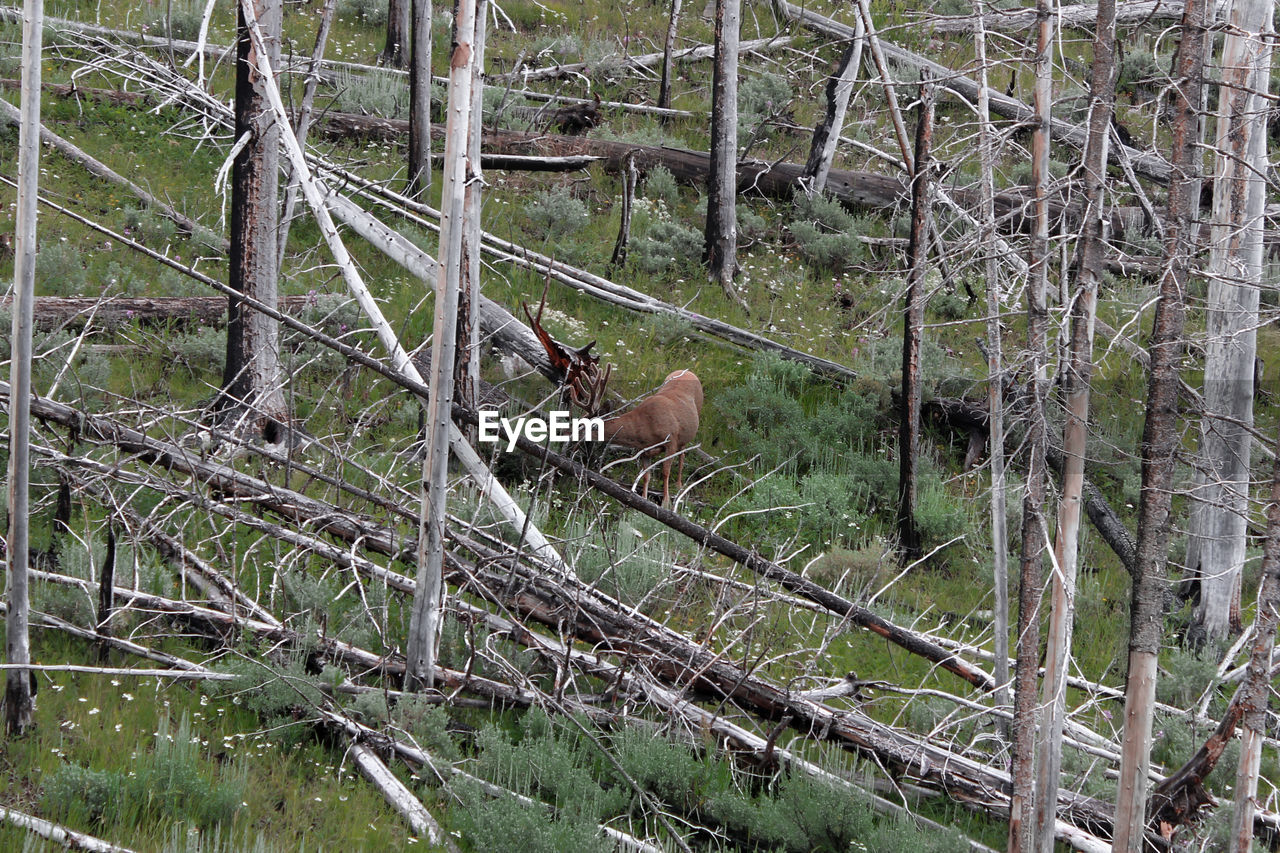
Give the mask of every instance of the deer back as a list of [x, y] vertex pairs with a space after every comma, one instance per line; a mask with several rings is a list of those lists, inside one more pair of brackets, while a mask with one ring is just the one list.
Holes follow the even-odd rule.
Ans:
[[704, 395], [700, 382], [691, 370], [673, 372], [656, 392], [619, 417], [607, 419], [604, 424], [604, 438], [611, 443], [639, 449], [662, 445], [678, 450], [690, 442], [696, 434]]

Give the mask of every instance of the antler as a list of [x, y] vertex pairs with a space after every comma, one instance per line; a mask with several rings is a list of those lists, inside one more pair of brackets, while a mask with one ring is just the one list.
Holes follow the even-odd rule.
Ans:
[[532, 329], [547, 353], [551, 365], [561, 376], [561, 386], [568, 401], [580, 407], [591, 417], [598, 414], [612, 366], [608, 365], [602, 372], [599, 365], [600, 357], [591, 355], [590, 351], [597, 341], [593, 340], [581, 348], [571, 349], [557, 341], [542, 327], [540, 322], [546, 302], [550, 281], [550, 269], [548, 269], [543, 292], [536, 315], [531, 312], [527, 303], [521, 303]]

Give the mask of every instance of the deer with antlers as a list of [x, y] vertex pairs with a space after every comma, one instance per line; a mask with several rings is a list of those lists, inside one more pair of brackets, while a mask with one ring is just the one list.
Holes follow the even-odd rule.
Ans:
[[[644, 451], [644, 457], [663, 455], [663, 506], [670, 505], [670, 472], [675, 456], [680, 454], [680, 465], [677, 474], [677, 494], [682, 487], [684, 456], [681, 452], [696, 436], [703, 400], [701, 382], [691, 370], [683, 369], [669, 374], [660, 388], [629, 411], [604, 421], [604, 440], [612, 444]], [[550, 278], [548, 273], [541, 302], [535, 315], [525, 303], [523, 307], [533, 330], [546, 351], [550, 362], [561, 375], [562, 398], [566, 405], [577, 405], [593, 417], [598, 415], [604, 402], [606, 385], [611, 375], [612, 364], [600, 369], [600, 357], [589, 354], [595, 340], [580, 348], [571, 348], [555, 340], [541, 325]], [[643, 493], [647, 498], [651, 472], [646, 469], [643, 476]]]
[[[629, 411], [617, 417], [604, 420], [604, 439], [613, 444], [646, 451], [644, 455], [650, 457], [662, 455], [663, 489], [662, 505], [670, 506], [670, 472], [675, 455], [681, 455], [677, 478], [677, 494], [682, 487], [684, 456], [681, 452], [693, 439], [697, 432], [703, 400], [703, 391], [700, 381], [692, 371], [685, 369], [669, 374], [660, 388]], [[641, 494], [647, 496], [651, 471], [645, 469]]]

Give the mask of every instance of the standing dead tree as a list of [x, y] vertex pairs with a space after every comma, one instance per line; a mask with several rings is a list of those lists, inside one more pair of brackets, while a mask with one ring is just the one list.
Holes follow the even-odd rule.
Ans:
[[[235, 290], [273, 305], [277, 298], [278, 268], [277, 224], [279, 212], [277, 199], [281, 122], [270, 109], [265, 92], [275, 83], [260, 70], [262, 57], [273, 67], [278, 62], [283, 14], [283, 0], [255, 0], [251, 13], [263, 30], [262, 44], [267, 56], [259, 57], [243, 8], [238, 14], [238, 31], [235, 99], [235, 134], [238, 148], [232, 168], [230, 283]], [[231, 298], [228, 305], [227, 345], [222, 388], [217, 404], [220, 421], [257, 434], [274, 444], [286, 439], [288, 418], [279, 359], [278, 325], [258, 312], [244, 311], [238, 299]]]
[[1114, 83], [1118, 69], [1115, 57], [1115, 0], [1099, 0], [1090, 89], [1089, 139], [1083, 157], [1086, 214], [1077, 251], [1076, 285], [1069, 311], [1070, 340], [1068, 362], [1063, 371], [1066, 419], [1063, 429], [1063, 467], [1051, 584], [1051, 598], [1041, 698], [1036, 799], [1037, 848], [1043, 853], [1053, 853], [1055, 810], [1062, 758], [1062, 738], [1066, 712], [1066, 678], [1070, 657], [1084, 484], [1093, 355], [1094, 324], [1098, 290], [1103, 275], [1104, 213], [1107, 159], [1114, 107]]
[[715, 0], [715, 56], [713, 82], [710, 167], [707, 176], [707, 206], [703, 258], [712, 279], [720, 284], [726, 296], [747, 310], [745, 298], [737, 292], [734, 282], [737, 272], [737, 237], [736, 216], [738, 141], [738, 68], [741, 0]]
[[1230, 6], [1227, 32], [1223, 40], [1213, 188], [1213, 216], [1210, 237], [1203, 397], [1206, 411], [1202, 418], [1195, 500], [1190, 522], [1187, 563], [1200, 588], [1189, 634], [1195, 642], [1217, 641], [1240, 630], [1241, 577], [1247, 550], [1247, 509], [1249, 496], [1259, 292], [1263, 274], [1263, 234], [1267, 196], [1267, 127], [1271, 106], [1266, 97], [1270, 79], [1273, 0], [1240, 0]]
[[[13, 664], [30, 663], [28, 566], [29, 562], [29, 454], [32, 342], [40, 149], [41, 56], [43, 24], [43, 0], [27, 0], [23, 16], [23, 80], [18, 164], [19, 184], [15, 250], [15, 301], [12, 312], [12, 347], [10, 373], [12, 386], [19, 392], [10, 398], [7, 503], [8, 512], [6, 594], [8, 613], [6, 621], [6, 661]], [[3, 707], [5, 731], [10, 735], [22, 735], [33, 723], [33, 682], [28, 671], [19, 668], [6, 671]]]
[[861, 16], [856, 19], [855, 37], [847, 46], [825, 88], [827, 107], [824, 118], [820, 120], [814, 131], [809, 157], [805, 167], [804, 176], [809, 182], [809, 191], [816, 193], [823, 193], [841, 134], [848, 105], [861, 64], [865, 34], [865, 25]]
[[1201, 176], [1200, 129], [1204, 65], [1211, 0], [1189, 0], [1184, 11], [1174, 77], [1174, 120], [1171, 150], [1174, 177], [1170, 183], [1164, 261], [1149, 348], [1150, 358], [1146, 416], [1141, 444], [1142, 474], [1131, 598], [1129, 654], [1121, 760], [1117, 790], [1114, 840], [1117, 852], [1141, 851], [1146, 823], [1146, 780], [1149, 767], [1158, 655], [1162, 640], [1163, 596], [1166, 579], [1174, 471], [1179, 442], [1179, 366], [1184, 347], [1185, 297], [1193, 263]]
[[406, 688], [412, 691], [433, 686], [437, 638], [441, 624], [443, 601], [444, 518], [448, 485], [449, 442], [452, 425], [450, 412], [453, 401], [459, 294], [464, 264], [465, 196], [469, 170], [467, 152], [473, 102], [471, 93], [476, 29], [476, 0], [461, 0], [456, 8], [448, 100], [448, 131], [446, 136], [440, 240], [441, 258], [436, 295], [428, 404], [426, 409], [427, 449], [422, 478], [424, 493], [418, 535], [418, 580], [406, 648]]
[[411, 34], [411, 57], [409, 77], [409, 135], [408, 148], [409, 196], [420, 197], [431, 184], [432, 174], [430, 159], [431, 139], [432, 44], [431, 23], [433, 5], [431, 0], [405, 0], [412, 5]]
[[926, 79], [920, 86], [920, 96], [912, 171], [912, 188], [911, 227], [908, 251], [907, 289], [905, 295], [902, 355], [902, 393], [899, 429], [899, 495], [897, 523], [902, 563], [906, 564], [920, 559], [922, 553], [920, 537], [916, 522], [917, 480], [921, 402], [921, 369], [920, 356], [924, 326], [926, 260], [928, 252], [928, 217], [931, 206], [930, 199], [931, 164], [930, 149], [932, 141], [934, 104], [932, 87]]
[[1036, 79], [1034, 93], [1036, 121], [1033, 134], [1032, 179], [1035, 195], [1035, 225], [1031, 240], [1029, 277], [1026, 289], [1027, 315], [1027, 443], [1029, 455], [1022, 509], [1022, 536], [1012, 732], [1012, 783], [1008, 848], [1011, 853], [1032, 853], [1036, 848], [1036, 733], [1038, 696], [1037, 685], [1042, 591], [1042, 563], [1046, 546], [1044, 509], [1047, 492], [1046, 435], [1048, 284], [1050, 258], [1048, 196], [1054, 38], [1053, 0], [1037, 0], [1038, 34], [1035, 61]]

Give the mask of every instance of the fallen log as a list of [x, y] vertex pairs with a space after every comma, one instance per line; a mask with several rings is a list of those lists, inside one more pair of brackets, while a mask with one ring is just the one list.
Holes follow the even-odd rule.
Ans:
[[416, 835], [424, 839], [434, 848], [442, 847], [451, 853], [456, 853], [457, 848], [452, 839], [416, 796], [387, 767], [383, 762], [368, 746], [353, 738], [349, 749], [349, 753], [364, 776], [383, 796], [387, 801], [405, 820]]
[[92, 853], [132, 853], [131, 848], [122, 847], [87, 834], [72, 830], [50, 821], [21, 812], [0, 804], [0, 820], [4, 821], [69, 849], [90, 851]]
[[[1181, 0], [1130, 0], [1116, 7], [1116, 26], [1128, 27], [1151, 23], [1160, 23], [1181, 20], [1184, 4]], [[988, 32], [1015, 33], [1030, 31], [1036, 24], [1036, 9], [1026, 8], [1008, 10], [994, 8], [986, 14], [983, 24]], [[1073, 4], [1060, 6], [1053, 12], [1059, 27], [1091, 29], [1096, 23], [1097, 9], [1095, 4]], [[924, 27], [936, 34], [972, 33], [977, 29], [978, 15], [943, 17], [930, 15], [921, 22]], [[1216, 6], [1220, 14], [1225, 3], [1219, 2]]]
[[[582, 75], [590, 72], [597, 63], [589, 62], [575, 62], [537, 68], [524, 68], [501, 74], [491, 75], [487, 79], [499, 82], [518, 80], [524, 83]], [[631, 70], [647, 70], [662, 62], [665, 53], [658, 52], [633, 56], [614, 57], [623, 68]], [[773, 36], [742, 42], [740, 48], [743, 52], [762, 51], [767, 48], [789, 46], [793, 40], [788, 36]], [[714, 54], [714, 45], [699, 45], [674, 52], [673, 59], [678, 62], [690, 62], [711, 58]]]
[[[219, 327], [225, 324], [228, 304], [226, 297], [36, 297], [34, 304], [34, 322], [37, 329], [80, 328], [91, 319], [96, 327], [111, 329], [133, 325], [169, 325], [181, 327], [209, 326]], [[300, 315], [311, 302], [308, 296], [281, 296], [279, 301], [280, 310], [295, 315]], [[0, 297], [0, 307], [6, 308], [12, 303], [12, 297]]]
[[[976, 81], [947, 67], [886, 41], [880, 41], [884, 54], [891, 62], [911, 69], [915, 72], [925, 71], [944, 88], [959, 95], [971, 104], [976, 103], [980, 87]], [[814, 32], [840, 40], [849, 40], [855, 37], [854, 28], [785, 0], [773, 0], [774, 6], [787, 18]], [[1126, 156], [1136, 173], [1166, 185], [1171, 177], [1171, 164], [1160, 155], [1117, 144], [1111, 152], [1111, 160], [1117, 163]], [[991, 111], [1019, 123], [1033, 123], [1036, 119], [1033, 107], [988, 86], [987, 93]], [[1052, 139], [1083, 150], [1088, 138], [1087, 128], [1057, 119], [1050, 119], [1050, 134]]]

